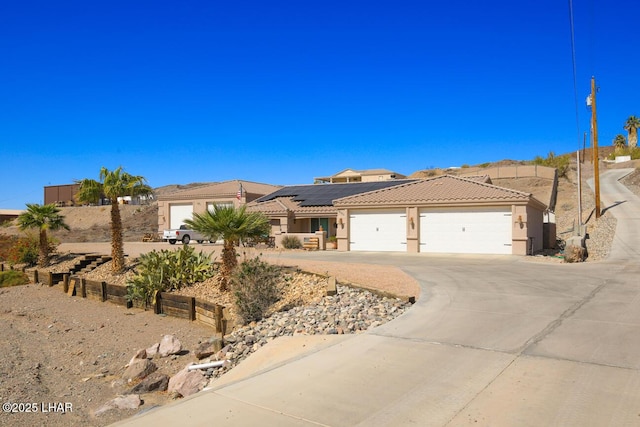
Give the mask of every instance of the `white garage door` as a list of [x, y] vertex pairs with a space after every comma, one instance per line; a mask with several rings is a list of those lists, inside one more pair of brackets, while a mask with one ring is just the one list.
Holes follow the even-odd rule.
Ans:
[[183, 224], [185, 219], [192, 219], [193, 211], [193, 204], [170, 204], [170, 229], [178, 229]]
[[512, 254], [512, 214], [510, 208], [477, 208], [464, 210], [454, 209], [422, 210], [420, 214], [420, 251], [430, 253], [465, 253], [488, 254]]
[[405, 210], [384, 210], [364, 211], [353, 211], [350, 216], [350, 250], [355, 251], [407, 251], [406, 226], [406, 214]]

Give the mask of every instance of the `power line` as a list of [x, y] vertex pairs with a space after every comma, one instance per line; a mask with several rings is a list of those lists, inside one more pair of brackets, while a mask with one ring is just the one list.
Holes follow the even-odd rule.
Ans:
[[573, 4], [572, 0], [568, 0], [569, 5], [570, 19], [571, 43], [572, 55], [573, 77], [574, 95], [576, 122], [577, 139], [578, 149], [580, 149], [580, 129], [579, 106], [579, 102], [577, 84], [577, 72], [576, 59], [575, 38], [574, 19], [573, 8]]

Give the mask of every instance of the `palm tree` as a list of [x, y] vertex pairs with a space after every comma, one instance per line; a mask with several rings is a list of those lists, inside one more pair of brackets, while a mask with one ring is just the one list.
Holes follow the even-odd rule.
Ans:
[[626, 146], [626, 138], [623, 136], [625, 135], [617, 134], [613, 141], [613, 145], [615, 148], [615, 152], [617, 153], [621, 153], [624, 149]]
[[637, 129], [640, 128], [640, 119], [632, 114], [627, 120], [624, 125], [624, 129], [628, 131], [628, 138], [629, 148], [634, 148], [637, 146], [637, 142], [638, 138]]
[[38, 266], [43, 267], [49, 265], [49, 243], [47, 234], [47, 230], [54, 231], [63, 228], [69, 230], [69, 226], [64, 221], [64, 216], [60, 215], [60, 210], [53, 204], [42, 205], [36, 204], [27, 204], [27, 210], [18, 216], [18, 225], [21, 230], [30, 229], [39, 229], [39, 247]]
[[270, 229], [270, 221], [264, 214], [257, 212], [246, 212], [246, 205], [239, 208], [231, 206], [222, 206], [214, 205], [213, 211], [209, 210], [202, 214], [194, 213], [193, 218], [184, 221], [186, 225], [208, 237], [212, 240], [223, 239], [222, 263], [220, 268], [219, 283], [220, 289], [224, 291], [228, 290], [228, 286], [231, 275], [238, 264], [235, 246], [241, 240], [269, 235]]
[[152, 193], [152, 189], [147, 185], [145, 177], [132, 175], [126, 172], [120, 167], [112, 171], [102, 166], [99, 176], [100, 181], [89, 179], [84, 179], [76, 182], [81, 185], [75, 197], [81, 202], [90, 203], [97, 203], [102, 196], [110, 200], [111, 208], [111, 244], [112, 268], [114, 273], [118, 274], [123, 272], [125, 264], [124, 259], [123, 236], [122, 223], [118, 201], [118, 197], [147, 195]]

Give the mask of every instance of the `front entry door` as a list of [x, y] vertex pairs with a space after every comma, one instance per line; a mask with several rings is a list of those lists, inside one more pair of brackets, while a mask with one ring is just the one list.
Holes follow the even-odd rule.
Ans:
[[327, 218], [312, 218], [311, 221], [311, 228], [310, 232], [315, 232], [320, 230], [320, 227], [322, 227], [322, 230], [328, 232], [329, 228], [329, 219]]

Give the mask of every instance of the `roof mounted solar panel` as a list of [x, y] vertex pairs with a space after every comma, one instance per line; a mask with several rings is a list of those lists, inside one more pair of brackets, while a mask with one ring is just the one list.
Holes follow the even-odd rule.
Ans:
[[300, 207], [321, 206], [333, 206], [333, 200], [363, 193], [392, 187], [415, 181], [416, 180], [389, 180], [387, 181], [380, 181], [361, 183], [329, 184], [321, 184], [290, 186], [284, 187], [272, 193], [259, 198], [256, 202], [264, 202], [281, 197], [293, 197], [293, 201], [300, 202]]

